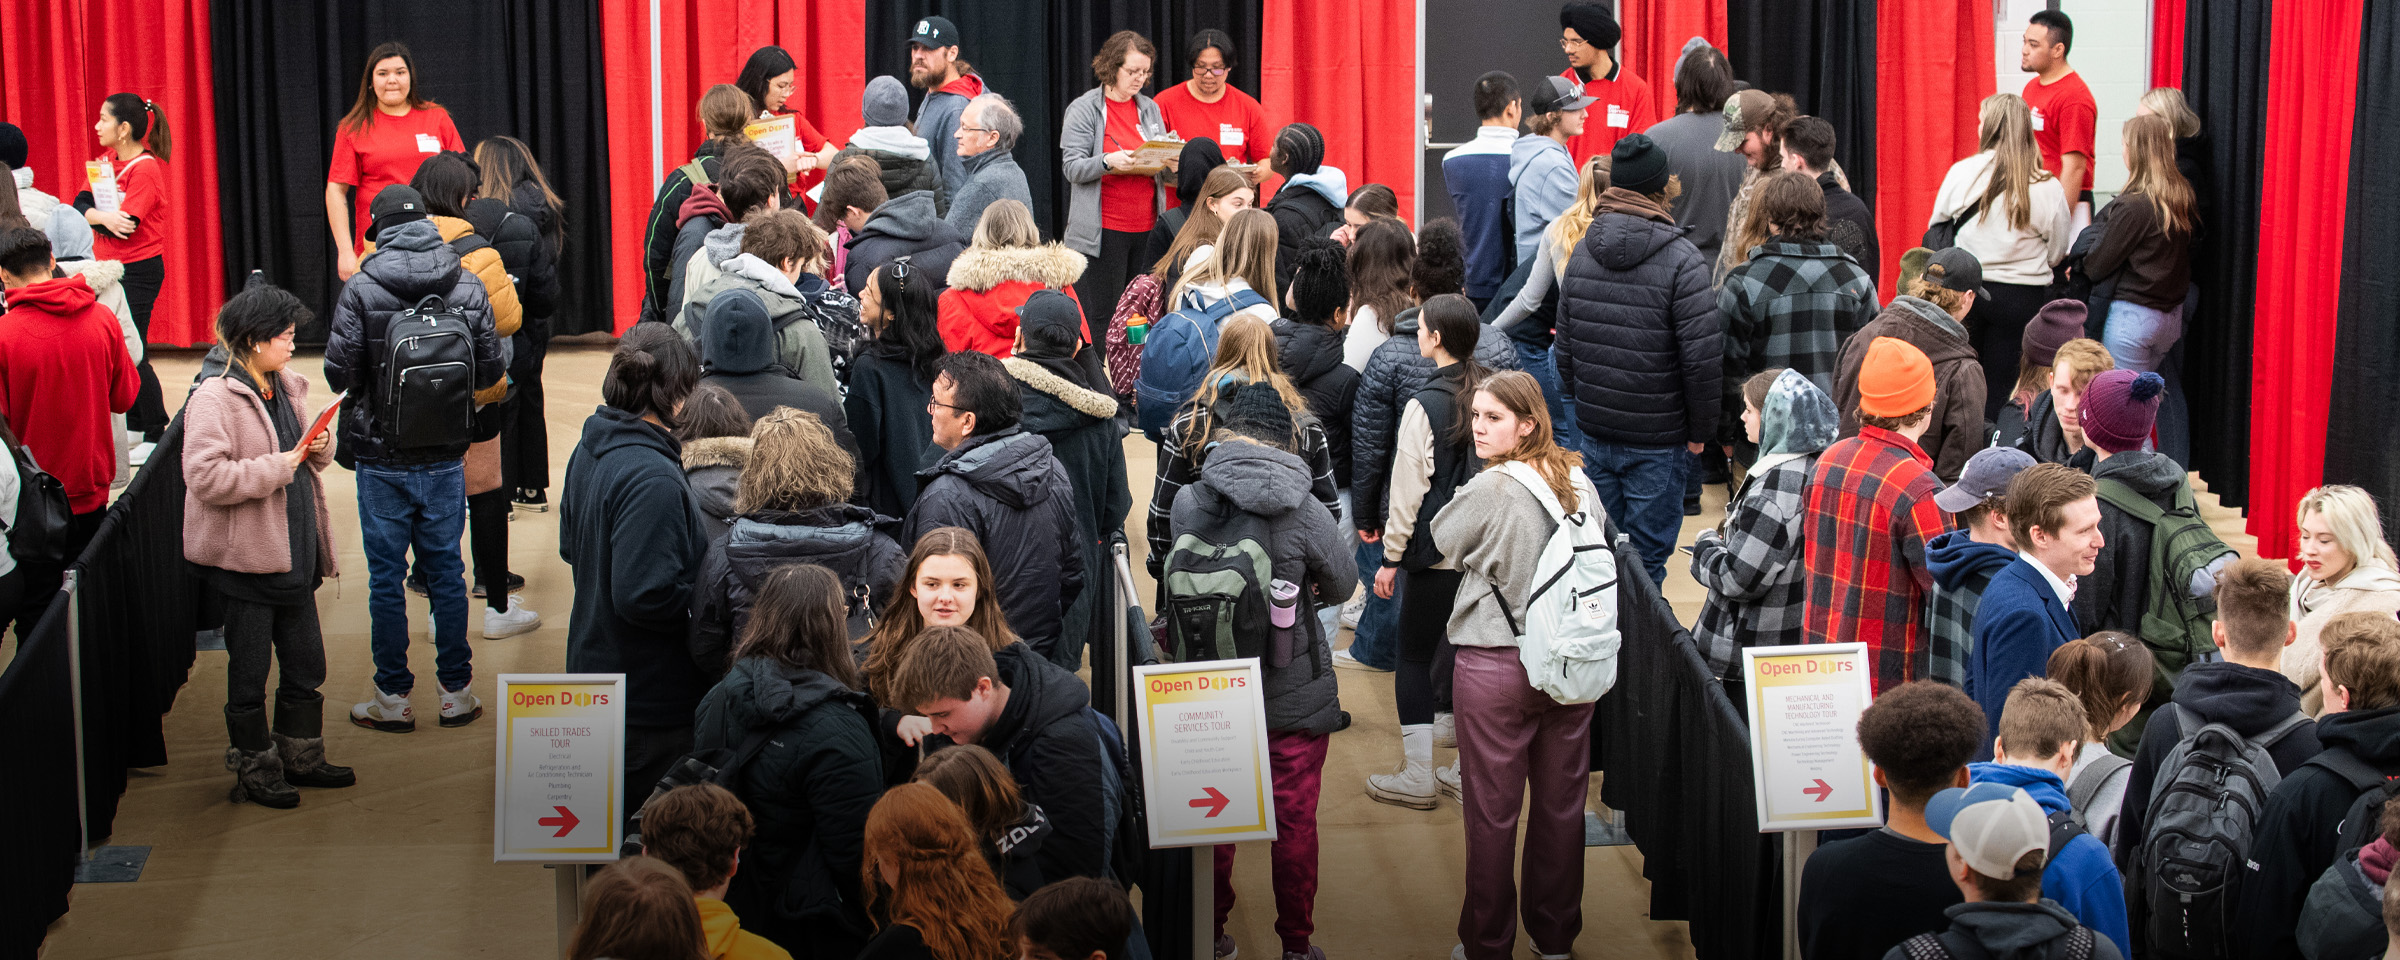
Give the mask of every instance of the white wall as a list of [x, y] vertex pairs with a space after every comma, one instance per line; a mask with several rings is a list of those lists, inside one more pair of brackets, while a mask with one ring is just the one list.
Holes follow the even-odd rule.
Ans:
[[[2132, 116], [2140, 95], [2148, 89], [2151, 28], [2148, 0], [2059, 0], [2058, 7], [2074, 20], [2076, 34], [2070, 60], [2094, 94], [2098, 109], [2094, 187], [2095, 194], [2112, 195], [2123, 186], [2127, 175], [2122, 156], [2121, 124]], [[2049, 6], [2044, 0], [1995, 0], [1995, 90], [2018, 93], [2033, 76], [2018, 69], [2023, 32], [2033, 13]]]

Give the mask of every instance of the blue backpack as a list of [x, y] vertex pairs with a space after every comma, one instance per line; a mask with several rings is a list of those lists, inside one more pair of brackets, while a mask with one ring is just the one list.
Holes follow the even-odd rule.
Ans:
[[1266, 298], [1247, 288], [1207, 306], [1198, 306], [1188, 294], [1184, 306], [1152, 323], [1142, 349], [1140, 373], [1135, 385], [1137, 424], [1154, 438], [1170, 424], [1175, 414], [1197, 391], [1214, 360], [1220, 328], [1234, 314], [1249, 307], [1269, 305]]

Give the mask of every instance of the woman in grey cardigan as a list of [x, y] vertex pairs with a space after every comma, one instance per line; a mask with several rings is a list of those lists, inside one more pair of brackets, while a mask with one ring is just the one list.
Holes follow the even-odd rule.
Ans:
[[1149, 138], [1166, 136], [1162, 117], [1153, 101], [1139, 92], [1151, 76], [1157, 53], [1149, 40], [1131, 31], [1119, 31], [1105, 42], [1092, 62], [1099, 85], [1075, 100], [1064, 112], [1061, 141], [1063, 172], [1071, 185], [1069, 217], [1063, 243], [1091, 259], [1076, 291], [1087, 312], [1108, 316], [1129, 279], [1144, 270], [1149, 234], [1164, 203], [1155, 167], [1136, 167], [1133, 156]]

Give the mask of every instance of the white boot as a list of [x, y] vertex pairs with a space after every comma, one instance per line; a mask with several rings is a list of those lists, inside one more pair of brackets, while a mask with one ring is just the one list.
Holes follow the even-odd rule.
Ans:
[[1435, 747], [1445, 749], [1455, 749], [1457, 746], [1454, 715], [1452, 711], [1437, 711], [1433, 726]]
[[1405, 764], [1400, 773], [1372, 775], [1368, 778], [1366, 791], [1371, 798], [1381, 802], [1417, 809], [1433, 809], [1437, 803], [1436, 783], [1432, 771], [1432, 724], [1414, 724], [1401, 727]]

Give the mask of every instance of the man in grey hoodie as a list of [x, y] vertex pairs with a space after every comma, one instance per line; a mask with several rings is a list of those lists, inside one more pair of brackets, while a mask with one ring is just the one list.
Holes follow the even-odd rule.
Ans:
[[940, 159], [933, 157], [930, 144], [907, 127], [907, 95], [900, 81], [888, 76], [871, 79], [862, 96], [862, 128], [852, 135], [847, 145], [833, 157], [835, 165], [852, 156], [869, 156], [878, 163], [879, 177], [888, 195], [895, 196], [918, 191], [931, 191], [936, 195], [937, 208], [946, 208], [950, 188], [956, 186], [943, 181]]
[[910, 82], [927, 92], [916, 114], [916, 133], [928, 143], [932, 157], [939, 165], [943, 184], [963, 184], [969, 178], [958, 152], [956, 135], [967, 103], [989, 90], [981, 78], [961, 56], [959, 29], [945, 17], [931, 16], [916, 22], [906, 43], [910, 52]]

